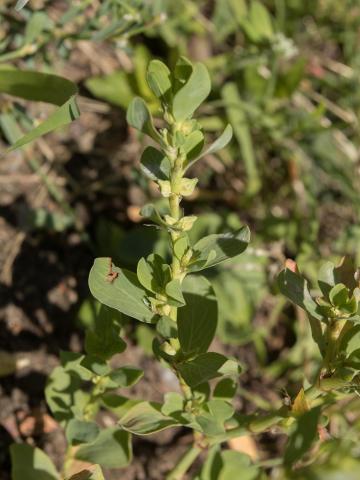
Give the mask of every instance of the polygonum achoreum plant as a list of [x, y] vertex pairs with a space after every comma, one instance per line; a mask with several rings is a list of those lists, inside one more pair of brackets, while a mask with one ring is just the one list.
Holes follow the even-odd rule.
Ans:
[[[129, 106], [127, 118], [129, 124], [151, 138], [156, 145], [146, 147], [141, 158], [141, 167], [146, 176], [157, 185], [167, 204], [166, 211], [160, 210], [154, 205], [146, 205], [141, 212], [148, 223], [167, 232], [169, 241], [169, 255], [165, 258], [155, 253], [139, 260], [136, 273], [115, 266], [110, 258], [96, 258], [89, 277], [89, 286], [94, 297], [99, 301], [94, 312], [95, 321], [85, 334], [85, 354], [61, 352], [61, 365], [52, 372], [46, 390], [47, 402], [55, 418], [64, 428], [69, 446], [61, 475], [57, 472], [50, 459], [41, 450], [22, 444], [12, 445], [13, 479], [60, 480], [104, 480], [101, 468], [122, 468], [130, 463], [132, 456], [131, 435], [147, 435], [171, 427], [186, 427], [193, 431], [193, 443], [166, 478], [170, 480], [181, 479], [203, 451], [204, 463], [196, 480], [232, 479], [240, 475], [250, 479], [264, 478], [264, 473], [245, 456], [235, 451], [221, 449], [221, 444], [234, 437], [262, 432], [272, 427], [290, 436], [280, 462], [285, 472], [308, 455], [315, 440], [326, 438], [327, 408], [359, 388], [360, 348], [360, 294], [358, 274], [349, 274], [349, 265], [344, 261], [338, 268], [328, 262], [320, 269], [317, 287], [311, 290], [292, 262], [279, 276], [279, 290], [308, 314], [313, 337], [323, 358], [318, 369], [291, 402], [260, 415], [235, 413], [232, 401], [237, 389], [237, 379], [241, 369], [236, 360], [208, 350], [215, 335], [217, 324], [217, 301], [211, 284], [200, 272], [242, 253], [247, 247], [250, 235], [247, 226], [234, 233], [209, 235], [192, 244], [188, 234], [196, 220], [195, 216], [184, 215], [181, 200], [193, 193], [197, 180], [189, 175], [190, 167], [203, 156], [223, 148], [231, 139], [232, 131], [229, 125], [213, 144], [204, 149], [204, 135], [200, 124], [193, 118], [193, 114], [210, 93], [210, 79], [205, 66], [200, 63], [194, 65], [184, 58], [180, 58], [172, 72], [160, 61], [150, 61], [147, 73], [148, 84], [161, 103], [161, 128], [156, 127], [146, 103], [140, 98], [135, 98]], [[123, 352], [127, 346], [121, 337], [122, 314], [150, 325], [156, 332], [153, 348], [154, 355], [164, 368], [170, 368], [179, 381], [178, 391], [166, 393], [162, 403], [129, 397], [118, 391], [136, 384], [144, 374], [138, 366], [113, 367], [110, 361], [114, 355]], [[117, 424], [102, 429], [96, 421], [99, 409], [108, 409], [118, 420]], [[75, 458], [93, 464], [71, 477]]]
[[[157, 184], [161, 195], [167, 200], [167, 211], [160, 211], [153, 205], [146, 205], [141, 212], [146, 219], [168, 232], [170, 259], [164, 258], [156, 254], [151, 254], [138, 262], [136, 274], [114, 266], [109, 258], [97, 258], [90, 274], [89, 283], [92, 294], [103, 304], [140, 321], [154, 325], [158, 335], [153, 344], [154, 355], [177, 375], [181, 392], [168, 392], [162, 405], [145, 401], [137, 402], [120, 419], [120, 425], [126, 431], [139, 435], [149, 434], [174, 425], [188, 426], [194, 430], [195, 443], [186, 458], [193, 460], [203, 447], [209, 445], [209, 437], [214, 443], [217, 437], [225, 434], [227, 424], [234, 413], [230, 400], [235, 391], [235, 380], [240, 371], [238, 362], [215, 352], [207, 352], [215, 334], [217, 323], [217, 302], [209, 280], [197, 273], [242, 253], [246, 249], [250, 235], [247, 226], [234, 233], [205, 236], [193, 245], [188, 235], [197, 217], [185, 215], [181, 206], [182, 198], [192, 195], [198, 179], [188, 176], [189, 168], [204, 155], [215, 152], [224, 147], [231, 139], [232, 129], [228, 126], [220, 137], [204, 150], [204, 136], [200, 123], [192, 117], [195, 111], [210, 93], [210, 80], [206, 67], [200, 63], [193, 65], [185, 58], [180, 58], [172, 73], [162, 62], [155, 60], [150, 62], [147, 73], [148, 84], [161, 104], [163, 127], [156, 129], [147, 104], [140, 98], [135, 98], [129, 106], [127, 118], [129, 124], [150, 137], [158, 146], [147, 146], [141, 157], [141, 167], [146, 176]], [[212, 394], [208, 381], [215, 378], [220, 379]], [[186, 462], [173, 475], [180, 475], [188, 466]]]

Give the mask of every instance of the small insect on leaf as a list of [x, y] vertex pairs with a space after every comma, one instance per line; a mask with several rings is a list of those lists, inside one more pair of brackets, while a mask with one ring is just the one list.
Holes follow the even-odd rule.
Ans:
[[110, 283], [112, 283], [118, 276], [118, 272], [113, 271], [112, 264], [112, 260], [113, 259], [109, 258], [109, 270], [106, 277], [106, 281]]

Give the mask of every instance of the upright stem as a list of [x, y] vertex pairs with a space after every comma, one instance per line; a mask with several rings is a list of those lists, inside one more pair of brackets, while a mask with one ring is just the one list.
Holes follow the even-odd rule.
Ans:
[[[171, 193], [169, 197], [169, 210], [172, 218], [177, 221], [181, 220], [182, 214], [180, 206], [181, 199], [180, 190], [181, 181], [183, 176], [183, 167], [181, 158], [178, 154], [173, 162], [173, 167], [170, 178], [171, 186]], [[174, 246], [180, 235], [180, 233], [174, 230], [170, 232], [171, 251], [172, 255], [171, 268], [171, 275], [172, 279], [178, 279], [182, 282], [182, 273], [180, 260], [176, 256], [174, 253]], [[192, 394], [190, 387], [185, 382], [179, 373], [175, 369], [175, 372], [178, 378], [181, 389], [186, 400], [191, 400]], [[172, 338], [170, 342], [172, 346], [176, 351], [180, 351], [180, 341], [176, 338]], [[177, 307], [173, 306], [172, 305], [169, 317], [175, 322], [177, 321]]]
[[63, 478], [68, 478], [71, 474], [71, 468], [73, 464], [74, 460], [74, 451], [72, 446], [68, 445], [66, 450], [65, 455], [64, 461], [61, 473]]
[[336, 359], [338, 344], [338, 340], [342, 330], [345, 326], [346, 320], [334, 320], [336, 319], [330, 321], [329, 325], [327, 326], [325, 334], [326, 336], [326, 351], [325, 356], [323, 362], [323, 366], [321, 374], [329, 373], [332, 367], [332, 362]]
[[[171, 174], [171, 193], [169, 199], [169, 208], [171, 217], [178, 222], [180, 220], [182, 215], [180, 207], [181, 197], [179, 193], [179, 187], [182, 177], [182, 164], [181, 159], [178, 155], [174, 161], [174, 165]], [[174, 255], [174, 245], [180, 234], [176, 231], [172, 231], [170, 234], [172, 257], [171, 269], [172, 279], [180, 278], [181, 274], [181, 267], [179, 259]], [[172, 306], [170, 317], [176, 322], [177, 316], [177, 308]]]

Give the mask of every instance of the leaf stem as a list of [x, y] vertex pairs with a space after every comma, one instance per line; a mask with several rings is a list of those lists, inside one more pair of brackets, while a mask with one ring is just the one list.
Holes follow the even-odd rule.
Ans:
[[186, 452], [172, 471], [168, 475], [165, 480], [182, 480], [184, 475], [190, 467], [194, 462], [201, 452], [203, 450], [199, 446], [194, 443]]
[[62, 478], [67, 479], [71, 473], [71, 468], [74, 460], [73, 449], [71, 445], [68, 445], [65, 454], [62, 471], [61, 472]]

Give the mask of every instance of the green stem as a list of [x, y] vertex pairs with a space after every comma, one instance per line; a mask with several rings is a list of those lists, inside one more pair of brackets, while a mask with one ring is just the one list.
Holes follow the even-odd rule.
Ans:
[[[174, 160], [173, 167], [171, 174], [171, 194], [169, 198], [169, 209], [171, 217], [177, 221], [181, 219], [182, 213], [180, 206], [181, 196], [179, 193], [179, 188], [183, 176], [182, 159], [178, 155]], [[178, 279], [182, 282], [182, 273], [180, 260], [176, 256], [174, 253], [174, 246], [176, 241], [179, 237], [180, 233], [176, 231], [171, 231], [170, 237], [172, 257], [171, 266], [171, 275], [172, 279]], [[186, 400], [191, 401], [192, 397], [192, 393], [190, 387], [185, 382], [177, 370], [174, 369], [176, 375], [177, 375], [181, 389]], [[170, 342], [173, 348], [178, 352], [181, 350], [180, 343], [178, 338], [171, 338]], [[177, 320], [177, 307], [171, 307], [170, 317], [175, 323]]]
[[65, 456], [61, 473], [61, 477], [65, 479], [69, 477], [72, 464], [74, 460], [73, 454], [73, 450], [71, 445], [68, 445], [65, 454]]
[[182, 480], [185, 474], [190, 467], [194, 462], [201, 452], [203, 450], [195, 444], [193, 444], [184, 455], [180, 460], [173, 470], [170, 472], [166, 478], [166, 480]]
[[325, 333], [326, 339], [326, 350], [323, 362], [323, 369], [322, 367], [321, 376], [325, 373], [329, 373], [331, 370], [333, 362], [336, 360], [338, 345], [338, 340], [345, 324], [347, 320], [333, 320], [329, 322]]
[[[178, 193], [178, 186], [181, 181], [182, 177], [181, 159], [177, 157], [174, 162], [174, 166], [171, 175], [171, 194], [169, 198], [169, 209], [171, 217], [177, 221], [181, 219], [181, 211], [180, 207], [181, 197]], [[171, 273], [172, 279], [178, 279], [181, 275], [181, 267], [179, 259], [174, 255], [174, 245], [176, 241], [179, 237], [179, 232], [173, 231], [170, 234], [171, 248], [172, 254]], [[177, 318], [177, 308], [173, 306], [171, 310], [170, 316], [175, 322]]]

